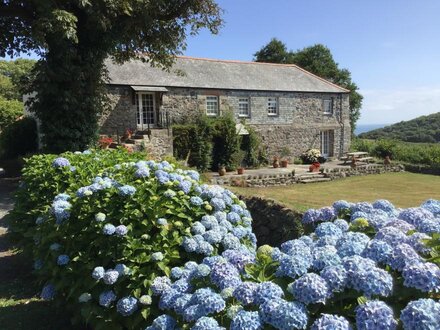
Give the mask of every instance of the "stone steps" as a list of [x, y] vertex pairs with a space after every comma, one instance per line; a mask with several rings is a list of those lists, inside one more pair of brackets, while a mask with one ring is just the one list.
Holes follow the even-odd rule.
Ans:
[[297, 182], [300, 183], [306, 184], [307, 183], [311, 183], [322, 182], [331, 181], [331, 178], [326, 177], [324, 174], [317, 172], [319, 173], [308, 173], [300, 175], [297, 178]]
[[300, 183], [304, 183], [302, 184], [312, 183], [323, 182], [327, 182], [333, 180], [330, 178], [321, 177], [323, 178], [318, 178], [302, 179], [297, 182]]

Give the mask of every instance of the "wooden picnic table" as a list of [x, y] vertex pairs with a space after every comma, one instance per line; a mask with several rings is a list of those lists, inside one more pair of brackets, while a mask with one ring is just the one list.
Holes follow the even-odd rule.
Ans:
[[350, 153], [346, 153], [346, 156], [341, 158], [341, 160], [344, 160], [344, 163], [345, 165], [348, 161], [352, 161], [354, 157], [355, 162], [364, 162], [368, 163], [371, 160], [373, 160], [373, 157], [370, 157], [368, 152], [348, 152]]

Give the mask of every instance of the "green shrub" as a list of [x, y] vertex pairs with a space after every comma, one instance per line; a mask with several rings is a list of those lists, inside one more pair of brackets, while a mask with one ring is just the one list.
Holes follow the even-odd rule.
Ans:
[[246, 167], [253, 168], [258, 168], [265, 159], [264, 155], [264, 151], [262, 147], [261, 139], [254, 129], [252, 127], [246, 126], [246, 130], [247, 130], [249, 134], [241, 136], [241, 144], [240, 148], [246, 152], [244, 160]]
[[15, 100], [9, 100], [4, 98], [0, 95], [0, 132], [4, 130], [8, 126], [17, 120], [21, 116], [23, 115], [23, 103], [19, 101]]
[[[35, 272], [43, 286], [42, 297], [50, 300], [54, 292], [57, 300], [65, 306], [72, 309], [77, 321], [84, 320], [95, 329], [142, 329], [156, 316], [161, 313], [158, 308], [158, 298], [153, 295], [153, 281], [158, 277], [170, 274], [172, 267], [182, 265], [188, 260], [201, 261], [203, 256], [220, 253], [228, 247], [229, 241], [225, 240], [202, 244], [191, 238], [191, 225], [198, 220], [214, 221], [201, 216], [213, 214], [215, 209], [227, 211], [233, 203], [242, 210], [245, 206], [235, 195], [219, 187], [211, 188], [200, 183], [198, 172], [176, 169], [167, 162], [158, 163], [142, 160], [142, 154], [128, 154], [123, 151], [104, 150], [94, 153], [78, 154], [66, 153], [58, 157], [54, 155], [37, 155], [27, 160], [23, 175], [23, 182], [17, 194], [16, 204], [11, 216], [11, 228], [26, 253], [32, 255], [35, 261]], [[250, 222], [242, 222], [240, 217], [231, 228], [239, 225], [242, 230], [247, 230], [245, 236], [235, 237], [233, 241], [241, 247], [255, 250], [255, 235], [251, 235]], [[118, 306], [125, 297], [132, 297], [136, 302], [136, 310], [131, 313], [124, 315]], [[106, 307], [102, 299], [104, 294], [111, 290], [117, 298]], [[217, 195], [229, 204], [213, 203]], [[105, 269], [107, 276], [100, 278]], [[191, 239], [196, 247], [192, 250]], [[221, 212], [225, 220], [227, 213]]]
[[212, 140], [213, 144], [212, 157], [212, 170], [217, 171], [220, 164], [221, 165], [225, 166], [227, 170], [234, 170], [236, 166], [234, 162], [234, 155], [240, 148], [240, 137], [236, 131], [236, 123], [231, 112], [229, 112], [224, 115], [212, 121]]
[[35, 152], [37, 151], [38, 145], [37, 128], [35, 120], [30, 117], [26, 117], [14, 122], [7, 127], [0, 134], [0, 159], [9, 159]]

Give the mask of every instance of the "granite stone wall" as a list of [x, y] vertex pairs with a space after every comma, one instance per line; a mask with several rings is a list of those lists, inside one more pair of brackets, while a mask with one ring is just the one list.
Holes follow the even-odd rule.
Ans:
[[[280, 155], [282, 148], [288, 148], [293, 156], [298, 156], [308, 148], [320, 148], [320, 131], [330, 130], [333, 138], [330, 149], [330, 157], [336, 157], [349, 150], [351, 133], [349, 118], [349, 103], [348, 94], [326, 93], [274, 92], [236, 90], [221, 90], [167, 87], [168, 92], [163, 94], [156, 93], [156, 110], [158, 114], [168, 112], [172, 123], [183, 123], [192, 121], [200, 114], [206, 113], [206, 96], [217, 96], [219, 101], [219, 115], [228, 111], [233, 111], [237, 121], [243, 121], [254, 128], [261, 136], [269, 157]], [[110, 131], [114, 132], [116, 128], [122, 132], [127, 128], [136, 128], [136, 107], [133, 103], [133, 92], [129, 86], [109, 86], [109, 96], [111, 100], [110, 111], [103, 114], [101, 118], [101, 131], [105, 134]], [[239, 116], [238, 104], [240, 98], [249, 98], [249, 117]], [[267, 97], [277, 97], [277, 115], [270, 115], [267, 111]], [[323, 103], [326, 98], [332, 100], [333, 108], [333, 114], [323, 114]]]

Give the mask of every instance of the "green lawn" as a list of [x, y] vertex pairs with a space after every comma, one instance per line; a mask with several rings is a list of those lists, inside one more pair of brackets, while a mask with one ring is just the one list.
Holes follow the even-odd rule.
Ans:
[[386, 199], [392, 202], [396, 207], [410, 207], [417, 206], [429, 198], [440, 199], [440, 176], [417, 174], [406, 172], [400, 173], [391, 173], [353, 177], [328, 182], [309, 184], [299, 184], [288, 186], [261, 188], [231, 188], [237, 193], [252, 196], [259, 196], [274, 199], [284, 204], [289, 207], [299, 210], [305, 210], [309, 208], [316, 208], [331, 205], [334, 201], [342, 199], [352, 202], [365, 201], [371, 202], [380, 199]]

